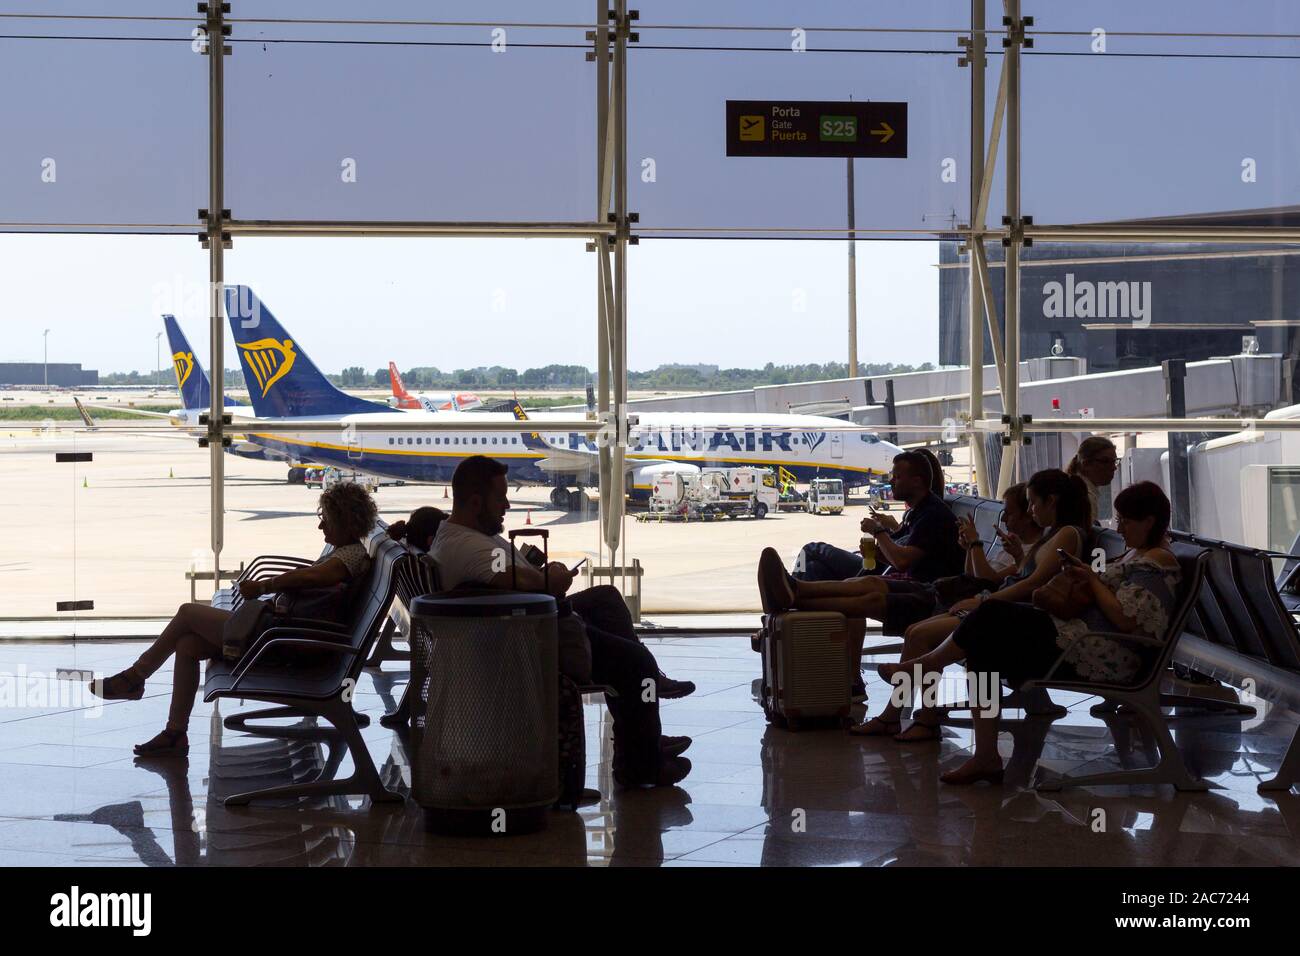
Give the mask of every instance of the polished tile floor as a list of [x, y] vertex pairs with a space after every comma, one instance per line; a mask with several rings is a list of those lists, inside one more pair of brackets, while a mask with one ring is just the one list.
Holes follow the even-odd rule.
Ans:
[[[1093, 699], [1061, 699], [1071, 710], [1062, 720], [1010, 723], [1001, 740], [1008, 776], [1001, 787], [952, 788], [937, 781], [941, 768], [962, 761], [970, 731], [949, 726], [942, 744], [902, 746], [887, 740], [859, 740], [832, 729], [792, 733], [768, 727], [754, 697], [758, 660], [745, 638], [708, 636], [649, 639], [666, 673], [698, 682], [696, 695], [662, 705], [664, 733], [692, 735], [693, 772], [679, 787], [622, 793], [611, 785], [606, 710], [593, 700], [587, 705], [588, 782], [603, 798], [575, 814], [552, 813], [544, 832], [493, 838], [449, 838], [425, 832], [421, 810], [412, 802], [373, 807], [360, 798], [330, 798], [299, 807], [224, 808], [220, 799], [239, 790], [302, 779], [326, 761], [320, 743], [246, 736], [220, 725], [238, 706], [196, 705], [189, 760], [135, 763], [130, 748], [162, 727], [170, 685], [169, 666], [150, 682], [145, 700], [86, 709], [66, 695], [73, 685], [59, 669], [113, 672], [133, 660], [143, 645], [130, 642], [0, 643], [0, 675], [11, 675], [0, 708], [0, 865], [101, 866], [244, 865], [580, 865], [717, 866], [788, 865], [1157, 865], [1230, 866], [1300, 863], [1300, 794], [1257, 795], [1255, 785], [1276, 767], [1297, 721], [1294, 713], [1266, 708], [1254, 719], [1192, 718], [1180, 721], [1176, 736], [1191, 766], [1211, 783], [1207, 794], [1177, 794], [1170, 788], [1102, 788], [1041, 795], [1026, 787], [1032, 773], [1142, 765], [1145, 744], [1136, 734], [1120, 754], [1106, 725], [1088, 715]], [[404, 740], [375, 721], [363, 732], [376, 763], [392, 788], [409, 788], [411, 772]], [[354, 704], [376, 718], [400, 695], [404, 671], [364, 676]], [[870, 673], [873, 712], [888, 689]]]

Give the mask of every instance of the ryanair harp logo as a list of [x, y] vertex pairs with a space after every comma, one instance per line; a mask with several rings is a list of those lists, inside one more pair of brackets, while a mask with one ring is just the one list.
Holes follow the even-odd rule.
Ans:
[[266, 397], [271, 387], [292, 369], [296, 356], [291, 339], [286, 339], [281, 342], [272, 337], [245, 344], [239, 344], [246, 365], [252, 373], [262, 391], [262, 397]]
[[193, 352], [178, 352], [173, 355], [174, 367], [178, 382], [178, 387], [183, 388], [194, 367]]

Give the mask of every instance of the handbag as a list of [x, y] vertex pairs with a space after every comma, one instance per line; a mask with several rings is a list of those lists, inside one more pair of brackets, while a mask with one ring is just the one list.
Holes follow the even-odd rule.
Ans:
[[274, 599], [275, 613], [283, 617], [297, 619], [308, 619], [339, 624], [346, 624], [351, 607], [352, 589], [347, 582], [326, 587], [297, 589], [280, 593]]
[[247, 600], [233, 612], [223, 625], [222, 642], [222, 657], [228, 662], [237, 662], [242, 658], [250, 645], [260, 634], [270, 626], [273, 610], [269, 602], [258, 600]]
[[1078, 580], [1065, 573], [1058, 573], [1047, 584], [1035, 589], [1032, 595], [1032, 601], [1035, 606], [1062, 620], [1067, 620], [1081, 617], [1084, 611], [1094, 603], [1091, 590], [1085, 581]]

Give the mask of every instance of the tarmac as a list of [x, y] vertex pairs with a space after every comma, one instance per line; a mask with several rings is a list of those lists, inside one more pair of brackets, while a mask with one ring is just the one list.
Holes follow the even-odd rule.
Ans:
[[[38, 425], [0, 424], [1, 525], [9, 532], [0, 537], [0, 620], [43, 619], [166, 618], [192, 594], [187, 572], [212, 572], [209, 453], [163, 420], [105, 422], [95, 430], [41, 430]], [[620, 560], [639, 559], [644, 570], [642, 613], [757, 612], [755, 572], [759, 549], [770, 544], [790, 561], [806, 541], [823, 540], [854, 549], [866, 506], [853, 504], [840, 516], [812, 516], [800, 511], [692, 524], [640, 522], [628, 514]], [[318, 491], [286, 482], [287, 465], [226, 456], [224, 539], [220, 562], [224, 571], [265, 552], [315, 557], [323, 546], [315, 516]], [[551, 556], [572, 565], [585, 556], [595, 565], [601, 546], [594, 499], [586, 510], [567, 514], [549, 505], [549, 487], [513, 488], [506, 530], [529, 525], [548, 529]], [[450, 508], [449, 490], [440, 484], [383, 485], [375, 495], [382, 517], [391, 523], [422, 504]], [[57, 462], [56, 452], [91, 452], [90, 462]], [[93, 601], [91, 610], [57, 612], [58, 602]], [[193, 582], [198, 598], [211, 593], [212, 582]]]

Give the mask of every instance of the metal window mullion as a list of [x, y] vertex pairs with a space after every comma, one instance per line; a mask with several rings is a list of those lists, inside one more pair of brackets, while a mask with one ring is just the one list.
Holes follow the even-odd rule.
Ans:
[[[979, 205], [984, 177], [984, 162], [983, 149], [985, 114], [985, 0], [971, 0], [971, 34], [968, 60], [971, 80], [970, 103], [970, 153], [971, 209], [972, 215], [967, 243], [970, 253], [968, 260], [968, 311], [969, 421], [983, 418], [983, 289], [975, 286], [979, 278], [974, 251], [977, 244], [982, 248], [983, 240], [974, 235], [974, 229], [983, 229], [984, 219], [973, 214]], [[980, 494], [986, 497], [991, 493], [983, 436], [971, 432], [969, 436], [970, 461], [975, 473]]]
[[465, 238], [478, 237], [507, 238], [516, 237], [590, 238], [594, 235], [611, 235], [616, 227], [608, 222], [499, 221], [295, 220], [232, 220], [225, 222], [225, 230], [229, 235], [282, 236], [409, 237], [444, 236]]
[[1011, 422], [1011, 443], [1004, 446], [996, 495], [1001, 496], [1013, 482], [1021, 439], [1021, 433], [1018, 425], [1019, 405], [1018, 398], [1020, 317], [1019, 266], [1022, 233], [1019, 226], [1021, 214], [1020, 189], [1021, 156], [1020, 93], [1020, 38], [1022, 34], [1020, 0], [1004, 0], [1005, 12], [1016, 35], [1007, 47], [1004, 59], [1006, 82], [1005, 124], [1007, 132], [1005, 152], [1006, 160], [1006, 214], [1012, 226], [1005, 257], [1004, 325], [1005, 337], [1002, 383], [1004, 412]]
[[616, 0], [611, 106], [614, 135], [612, 194], [615, 224], [613, 276], [613, 313], [610, 317], [610, 347], [613, 412], [617, 439], [611, 445], [608, 502], [602, 492], [603, 525], [606, 543], [614, 559], [621, 543], [624, 508], [624, 472], [627, 400], [626, 309], [627, 196], [626, 157], [627, 109], [626, 62], [628, 34], [628, 16], [626, 0]]
[[222, 316], [222, 289], [224, 281], [224, 68], [225, 44], [224, 13], [221, 0], [208, 0], [207, 23], [207, 49], [209, 72], [209, 188], [207, 230], [209, 261], [210, 345], [210, 401], [208, 435], [210, 463], [210, 543], [213, 556], [213, 592], [221, 587], [220, 560], [224, 544], [224, 324]]

